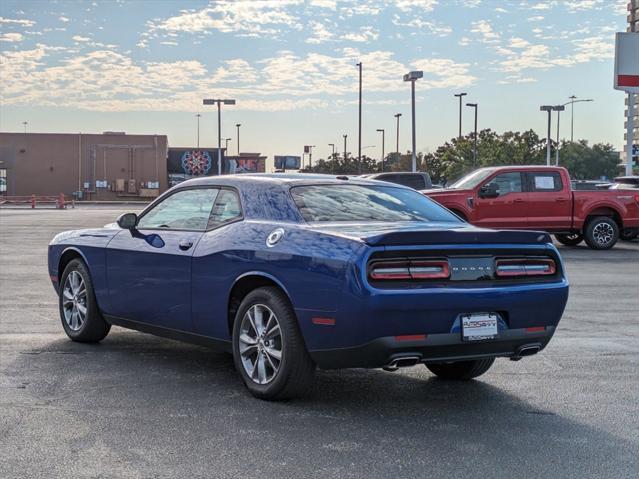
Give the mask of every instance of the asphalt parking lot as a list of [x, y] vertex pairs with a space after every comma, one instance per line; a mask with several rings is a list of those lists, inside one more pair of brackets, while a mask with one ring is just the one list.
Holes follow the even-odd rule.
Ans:
[[68, 229], [103, 225], [114, 220], [120, 211], [101, 208], [78, 208], [74, 210], [0, 210], [0, 478], [78, 478], [385, 477], [637, 477], [639, 465], [639, 242], [622, 243], [610, 251], [560, 247], [571, 281], [570, 301], [556, 336], [542, 354], [516, 362], [501, 360], [477, 381], [450, 384], [436, 379], [422, 365], [392, 373], [376, 370], [319, 371], [315, 394], [303, 400], [272, 404], [251, 398], [242, 385], [228, 356], [197, 347], [117, 328], [99, 345], [77, 344], [67, 339], [59, 323], [56, 297], [46, 273], [46, 245], [55, 233]]

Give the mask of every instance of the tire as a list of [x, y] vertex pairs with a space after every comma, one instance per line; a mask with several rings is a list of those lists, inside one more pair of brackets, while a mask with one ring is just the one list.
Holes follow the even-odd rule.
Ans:
[[639, 236], [639, 232], [630, 232], [622, 231], [620, 234], [620, 238], [625, 241], [632, 241]]
[[235, 366], [242, 380], [252, 395], [261, 399], [276, 400], [300, 397], [308, 393], [312, 388], [316, 366], [309, 355], [299, 329], [296, 316], [286, 296], [277, 287], [262, 287], [249, 292], [241, 303], [235, 318], [233, 328], [233, 353]]
[[426, 366], [430, 371], [441, 379], [454, 380], [469, 380], [477, 377], [485, 373], [493, 365], [495, 358], [488, 358], [490, 359], [485, 359], [466, 361], [462, 361], [450, 363], [438, 363], [426, 364]]
[[555, 239], [560, 243], [567, 246], [576, 246], [581, 243], [584, 239], [583, 235], [579, 233], [575, 233], [571, 234], [555, 234]]
[[[74, 259], [68, 263], [61, 277], [59, 293], [59, 309], [62, 325], [67, 336], [73, 341], [90, 343], [102, 340], [110, 331], [111, 325], [106, 322], [98, 309], [90, 274], [84, 262], [80, 259]], [[84, 314], [81, 312], [84, 307]]]
[[600, 216], [592, 219], [588, 222], [584, 230], [584, 238], [589, 247], [593, 249], [604, 250], [612, 248], [615, 245], [619, 238], [619, 228], [617, 224], [612, 218], [605, 216]]

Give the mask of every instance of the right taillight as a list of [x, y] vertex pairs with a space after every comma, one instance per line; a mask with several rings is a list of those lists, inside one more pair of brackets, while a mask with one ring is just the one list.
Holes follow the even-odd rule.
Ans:
[[423, 260], [388, 261], [381, 261], [372, 264], [369, 274], [370, 279], [375, 280], [419, 280], [446, 279], [450, 277], [450, 269], [448, 261], [444, 259], [427, 259]]
[[519, 258], [509, 258], [505, 259], [497, 259], [495, 263], [495, 273], [497, 277], [519, 277], [536, 276], [553, 275], [556, 271], [556, 264], [553, 259]]

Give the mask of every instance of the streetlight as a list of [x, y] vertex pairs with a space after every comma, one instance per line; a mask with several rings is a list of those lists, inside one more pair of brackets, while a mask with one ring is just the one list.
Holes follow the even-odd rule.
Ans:
[[27, 126], [28, 122], [27, 121], [23, 121], [22, 123], [24, 128], [24, 132], [26, 135], [27, 131]]
[[359, 110], [358, 133], [358, 174], [361, 174], [361, 153], [362, 145], [361, 147], [362, 124], [362, 63], [360, 62], [355, 65], [359, 67]]
[[228, 156], [228, 142], [232, 140], [232, 138], [225, 138], [225, 143], [226, 141], [225, 147], [226, 153]]
[[404, 75], [403, 80], [406, 81], [411, 82], [411, 91], [412, 113], [412, 172], [416, 172], [416, 136], [415, 113], [415, 84], [416, 80], [423, 77], [423, 71], [412, 71]]
[[565, 106], [563, 105], [557, 105], [553, 107], [553, 111], [557, 111], [557, 123], [556, 156], [556, 166], [560, 165], [559, 164], [559, 153], [560, 145], [559, 141], [560, 141], [559, 137], [560, 133], [560, 112], [565, 110]]
[[547, 111], [547, 119], [548, 123], [547, 128], [547, 145], [546, 160], [547, 166], [550, 166], [551, 144], [550, 146], [551, 140], [551, 113], [554, 107], [550, 105], [540, 105], [540, 111]]
[[201, 114], [198, 113], [195, 115], [197, 119], [197, 148], [199, 151], [200, 145], [200, 120]]
[[399, 120], [402, 115], [401, 113], [398, 113], [393, 116], [396, 118], [396, 125], [397, 123], [396, 130], [396, 151], [399, 157], [400, 152], [399, 147]]
[[239, 123], [235, 125], [237, 129], [237, 152], [238, 158], [240, 155], [240, 129], [241, 123], [240, 125]]
[[335, 153], [335, 144], [332, 143], [327, 145], [332, 147], [331, 164], [331, 173], [335, 172], [334, 171]]
[[459, 98], [459, 133], [458, 138], [461, 139], [462, 137], [462, 102], [463, 96], [467, 96], [467, 93], [461, 93], [457, 94], [454, 94], [454, 96]]
[[221, 141], [221, 104], [228, 105], [235, 105], [236, 100], [232, 99], [203, 99], [203, 105], [210, 105], [217, 104], [218, 114], [218, 175], [222, 175]]
[[381, 160], [382, 172], [384, 172], [384, 167], [385, 151], [385, 130], [383, 129], [378, 129], [375, 131], [383, 133], [382, 134], [382, 158]]
[[573, 95], [568, 98], [572, 101], [570, 101], [562, 105], [565, 106], [569, 104], [571, 105], [571, 143], [573, 142], [574, 126], [574, 103], [583, 102], [591, 102], [595, 100], [593, 99], [583, 99], [577, 100], [577, 96]]
[[478, 103], [466, 103], [466, 106], [474, 108], [474, 131], [473, 154], [473, 167], [476, 168], [477, 164], [477, 127], [478, 107]]

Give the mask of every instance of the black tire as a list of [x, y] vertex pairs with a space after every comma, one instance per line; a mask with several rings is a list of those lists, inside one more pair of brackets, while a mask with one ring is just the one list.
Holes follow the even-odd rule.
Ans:
[[584, 230], [584, 238], [589, 247], [593, 249], [604, 250], [612, 248], [617, 242], [620, 234], [618, 225], [612, 218], [605, 216], [600, 216], [591, 219], [587, 224]]
[[632, 241], [638, 237], [639, 236], [639, 232], [633, 231], [622, 231], [620, 234], [620, 238], [625, 241]]
[[583, 235], [579, 233], [574, 233], [570, 234], [555, 234], [555, 239], [560, 243], [567, 246], [576, 246], [581, 243], [584, 239]]
[[[288, 299], [277, 287], [262, 287], [249, 292], [242, 301], [235, 317], [233, 328], [233, 354], [235, 366], [242, 380], [252, 395], [260, 399], [273, 400], [289, 399], [303, 396], [311, 390], [314, 380], [316, 366], [308, 352], [298, 326], [297, 319]], [[269, 382], [262, 384], [256, 382], [259, 378], [252, 379], [245, 367], [240, 351], [240, 336], [242, 329], [242, 322], [248, 311], [256, 306], [268, 308], [274, 315], [279, 326], [279, 342], [281, 354], [281, 358], [277, 372], [271, 369], [272, 377]], [[254, 362], [257, 369], [257, 355]], [[257, 337], [260, 333], [255, 330]]]
[[488, 358], [490, 359], [485, 359], [466, 361], [462, 361], [450, 363], [427, 363], [426, 366], [430, 371], [442, 379], [453, 380], [469, 380], [477, 377], [487, 372], [494, 362], [494, 358]]
[[[90, 343], [99, 341], [105, 338], [110, 331], [111, 325], [106, 322], [99, 311], [90, 275], [88, 269], [85, 264], [81, 259], [74, 259], [68, 263], [61, 277], [59, 292], [59, 309], [62, 325], [67, 336], [73, 341]], [[85, 309], [86, 313], [84, 318], [77, 328], [73, 326], [79, 324], [74, 322], [68, 323], [65, 314], [65, 292], [67, 280], [71, 274], [78, 274], [81, 278], [85, 286], [85, 294], [77, 300]]]

